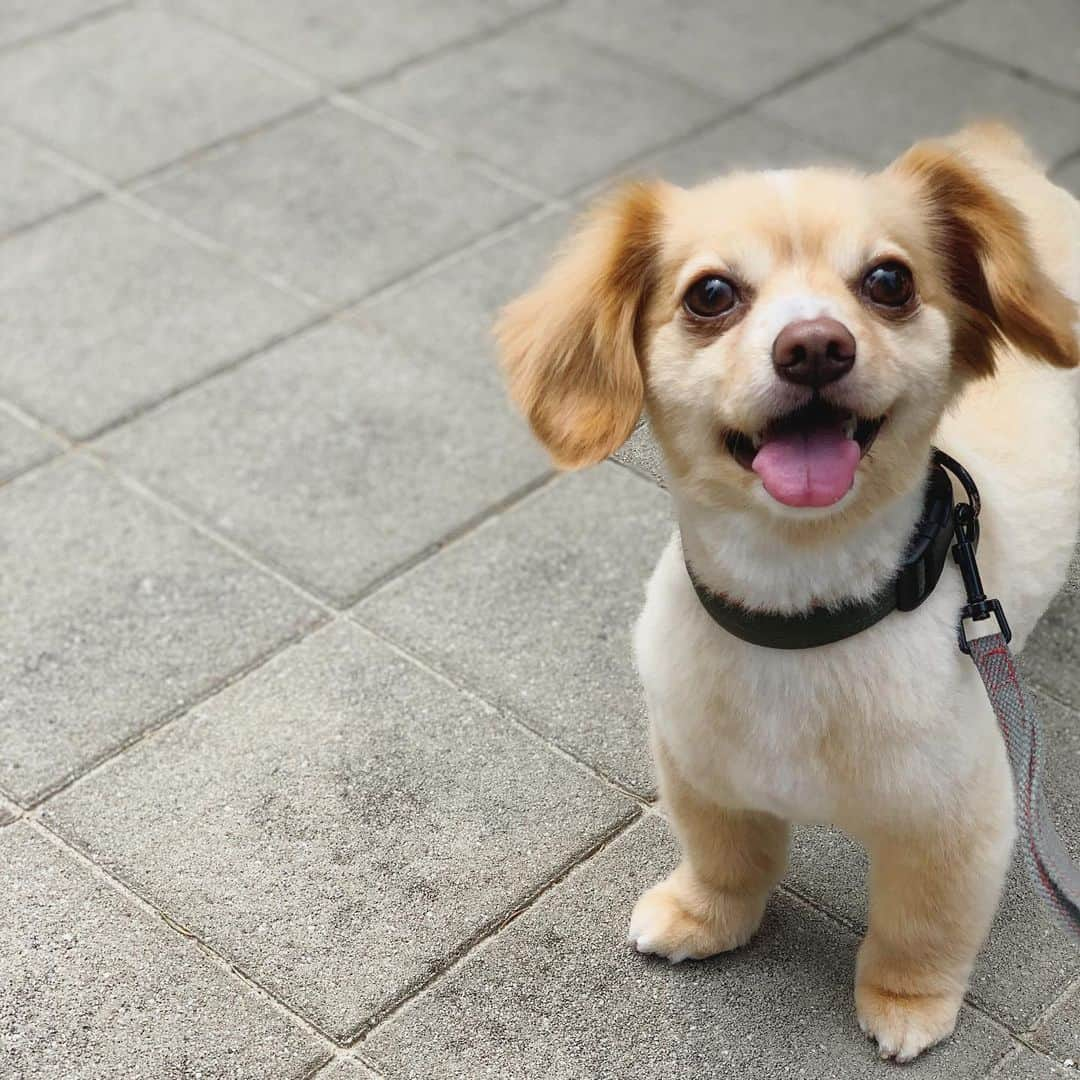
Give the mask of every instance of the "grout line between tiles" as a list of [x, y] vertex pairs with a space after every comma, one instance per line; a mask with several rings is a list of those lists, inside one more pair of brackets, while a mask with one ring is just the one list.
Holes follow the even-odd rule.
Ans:
[[106, 19], [134, 6], [134, 0], [121, 0], [93, 11], [78, 16], [65, 22], [41, 31], [33, 32], [21, 38], [0, 45], [0, 56], [47, 41], [53, 38], [60, 37], [86, 26]]
[[948, 39], [940, 38], [921, 28], [912, 27], [908, 36], [924, 44], [935, 47], [956, 57], [969, 60], [978, 64], [1007, 72], [1022, 81], [1030, 83], [1059, 96], [1080, 100], [1080, 92], [1046, 77], [1037, 72], [1017, 64], [1013, 64], [988, 54], [983, 53], [971, 47]]
[[24, 813], [38, 810], [55, 797], [80, 785], [129, 750], [184, 719], [222, 692], [260, 669], [282, 654], [334, 622], [336, 618], [323, 616], [300, 628], [259, 655], [177, 706], [165, 712], [155, 720], [99, 755], [83, 768], [74, 771], [30, 797]]
[[576, 871], [585, 866], [598, 854], [634, 827], [644, 816], [640, 809], [635, 809], [625, 818], [617, 822], [592, 843], [567, 860], [554, 874], [526, 894], [515, 907], [489, 922], [450, 954], [446, 963], [408, 987], [394, 1000], [375, 1012], [350, 1035], [348, 1045], [362, 1049], [364, 1043], [372, 1033], [432, 987], [465, 963], [475, 951], [493, 939], [521, 916], [533, 908], [539, 900], [564, 882]]
[[1071, 980], [1054, 999], [1045, 1005], [1032, 1022], [1029, 1028], [1023, 1033], [1025, 1037], [1033, 1037], [1046, 1023], [1050, 1021], [1071, 997], [1075, 992], [1080, 998], [1080, 974]]
[[[180, 937], [193, 943], [216, 968], [227, 976], [238, 980], [256, 992], [257, 996], [271, 1005], [276, 1013], [297, 1024], [324, 1044], [323, 1052], [332, 1055], [339, 1049], [339, 1044], [304, 1016], [291, 1008], [257, 980], [246, 973], [198, 935], [142, 894], [139, 890], [104, 868], [77, 845], [56, 831], [37, 815], [28, 815], [27, 824], [41, 837], [88, 869], [92, 877], [148, 916], [161, 922]], [[321, 1064], [329, 1064], [329, 1059]]]
[[527, 733], [557, 755], [573, 765], [580, 772], [584, 772], [640, 807], [649, 807], [653, 801], [650, 797], [615, 778], [596, 766], [579, 757], [556, 740], [539, 730], [523, 718], [513, 709], [496, 703], [459, 675], [449, 673], [436, 661], [413, 649], [385, 631], [364, 620], [359, 612], [349, 611], [344, 614], [366, 632], [410, 662], [455, 691], [475, 701], [505, 721]]

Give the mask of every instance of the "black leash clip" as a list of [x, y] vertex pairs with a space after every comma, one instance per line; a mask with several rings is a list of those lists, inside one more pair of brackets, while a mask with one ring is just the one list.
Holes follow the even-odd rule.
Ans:
[[1012, 633], [999, 599], [986, 597], [976, 559], [979, 536], [979, 515], [981, 503], [977, 487], [969, 473], [955, 459], [935, 448], [934, 454], [936, 462], [951, 472], [963, 486], [969, 502], [956, 504], [954, 515], [954, 523], [956, 542], [952, 549], [953, 557], [961, 572], [968, 602], [961, 610], [958, 628], [958, 644], [963, 653], [970, 654], [970, 645], [965, 628], [965, 620], [982, 621], [993, 616], [1006, 643], [1011, 641]]

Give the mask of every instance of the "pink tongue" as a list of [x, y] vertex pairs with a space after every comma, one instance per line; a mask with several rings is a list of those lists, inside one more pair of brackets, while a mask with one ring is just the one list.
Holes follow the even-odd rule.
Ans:
[[753, 460], [752, 469], [761, 477], [764, 487], [772, 497], [784, 504], [797, 507], [821, 507], [831, 505], [841, 499], [853, 485], [855, 472], [860, 460], [860, 448], [856, 441], [847, 437], [840, 428], [823, 427], [807, 433], [794, 432], [766, 438]]

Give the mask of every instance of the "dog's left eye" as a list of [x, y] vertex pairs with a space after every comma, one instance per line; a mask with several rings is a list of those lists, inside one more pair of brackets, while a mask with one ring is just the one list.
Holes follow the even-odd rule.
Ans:
[[910, 268], [897, 261], [887, 261], [871, 269], [864, 277], [862, 288], [865, 295], [874, 303], [881, 306], [895, 308], [902, 307], [910, 302], [914, 294], [914, 281]]
[[690, 286], [684, 297], [683, 304], [690, 313], [700, 318], [715, 318], [727, 313], [735, 306], [738, 296], [735, 284], [718, 275], [710, 275], [700, 279]]

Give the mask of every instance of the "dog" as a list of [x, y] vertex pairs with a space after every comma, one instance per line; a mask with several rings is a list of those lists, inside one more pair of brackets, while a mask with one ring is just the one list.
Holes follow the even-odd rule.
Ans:
[[630, 918], [629, 942], [678, 963], [738, 948], [750, 939], [785, 868], [790, 823], [832, 823], [858, 840], [870, 852], [870, 916], [856, 964], [855, 999], [859, 1024], [884, 1057], [906, 1062], [952, 1033], [975, 959], [997, 908], [1014, 838], [1012, 785], [1004, 745], [975, 668], [957, 647], [958, 616], [966, 597], [954, 566], [917, 610], [892, 613], [864, 631], [822, 647], [784, 650], [748, 643], [717, 625], [700, 602], [689, 572], [711, 593], [746, 611], [793, 615], [865, 600], [889, 584], [920, 516], [933, 446], [964, 463], [983, 493], [980, 563], [989, 594], [1001, 596], [1021, 645], [1064, 581], [1080, 517], [1080, 465], [1077, 301], [1080, 296], [1080, 203], [1048, 181], [1019, 136], [1001, 124], [985, 123], [915, 145], [878, 174], [818, 168], [730, 175], [687, 190], [663, 182], [627, 183], [594, 207], [536, 287], [504, 308], [495, 331], [511, 396], [559, 468], [578, 469], [604, 460], [628, 438], [645, 409], [662, 452], [678, 527], [652, 575], [635, 633], [635, 658], [645, 690], [660, 796], [682, 850], [678, 868], [639, 899]]

